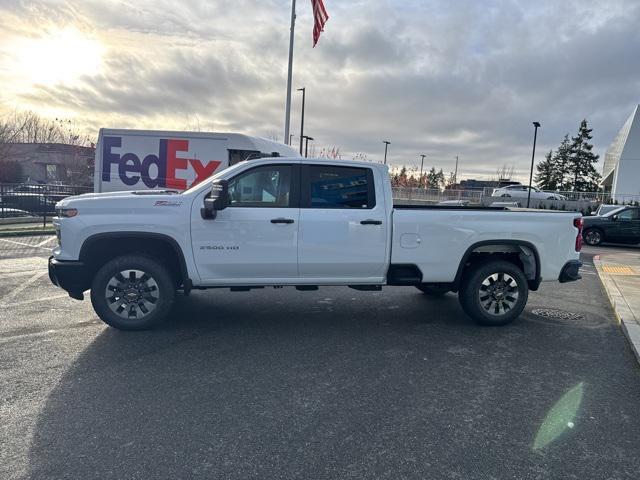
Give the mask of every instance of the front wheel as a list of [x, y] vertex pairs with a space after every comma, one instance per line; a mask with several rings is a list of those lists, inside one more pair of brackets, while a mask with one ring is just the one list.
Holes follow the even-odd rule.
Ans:
[[497, 260], [477, 264], [467, 273], [460, 289], [459, 300], [464, 311], [480, 325], [495, 326], [508, 324], [517, 318], [522, 312], [527, 302], [529, 290], [527, 280], [522, 270], [512, 263], [501, 260]]
[[175, 285], [166, 267], [155, 259], [142, 255], [124, 255], [111, 260], [98, 270], [93, 280], [91, 288], [91, 300], [95, 311], [104, 322], [113, 327], [122, 330], [140, 330], [147, 329], [161, 322], [169, 313], [175, 297]]

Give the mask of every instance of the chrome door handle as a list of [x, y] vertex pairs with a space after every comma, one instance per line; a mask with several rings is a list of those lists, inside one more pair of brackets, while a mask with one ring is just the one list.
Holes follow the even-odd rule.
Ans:
[[362, 220], [360, 223], [363, 225], [381, 225], [383, 221], [371, 219], [365, 219], [367, 220]]
[[269, 221], [273, 224], [290, 224], [294, 223], [294, 220], [293, 219], [281, 218], [274, 218], [276, 219], [272, 219]]

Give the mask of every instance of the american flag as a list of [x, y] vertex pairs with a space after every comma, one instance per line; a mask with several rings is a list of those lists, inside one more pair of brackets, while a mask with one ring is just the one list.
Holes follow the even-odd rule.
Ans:
[[325, 8], [322, 0], [311, 0], [314, 16], [313, 43], [313, 47], [315, 47], [319, 39], [321, 33], [325, 24], [329, 17]]

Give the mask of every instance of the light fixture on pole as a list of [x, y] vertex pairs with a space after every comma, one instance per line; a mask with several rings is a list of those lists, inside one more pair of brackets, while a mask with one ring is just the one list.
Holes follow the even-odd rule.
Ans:
[[423, 180], [423, 174], [424, 158], [427, 156], [423, 154], [421, 154], [421, 164], [419, 180], [419, 186], [422, 186]]
[[305, 142], [304, 156], [305, 158], [307, 157], [308, 149], [308, 144], [309, 140], [314, 141], [314, 138], [309, 136], [304, 136]]
[[306, 87], [301, 88], [297, 89], [297, 91], [302, 91], [302, 106], [301, 115], [300, 146], [300, 153], [302, 156], [302, 150], [304, 134], [304, 125], [305, 105]]
[[384, 162], [385, 166], [387, 163], [387, 156], [388, 144], [389, 146], [391, 142], [384, 140], [383, 142], [385, 145]]
[[540, 122], [535, 121], [533, 122], [534, 128], [534, 137], [532, 155], [531, 165], [527, 199], [527, 208], [531, 207], [530, 206], [530, 201], [532, 184], [532, 180], [534, 164], [535, 153], [537, 137], [537, 129], [541, 126]]

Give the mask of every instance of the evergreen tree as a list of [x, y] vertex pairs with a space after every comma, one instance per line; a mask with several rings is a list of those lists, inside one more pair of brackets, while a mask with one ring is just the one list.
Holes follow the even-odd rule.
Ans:
[[601, 178], [595, 167], [600, 157], [592, 152], [593, 145], [588, 142], [593, 138], [591, 134], [592, 130], [588, 128], [586, 118], [581, 123], [579, 128], [578, 135], [572, 138], [570, 150], [570, 155], [569, 170], [573, 191], [597, 191], [599, 182]]
[[438, 188], [442, 188], [441, 189], [445, 187], [446, 180], [445, 175], [442, 169], [440, 169], [438, 173], [437, 172], [436, 177]]
[[571, 144], [568, 133], [566, 134], [552, 159], [553, 169], [553, 182], [558, 190], [564, 191], [569, 190], [572, 184], [570, 174], [570, 164], [571, 158], [570, 154], [571, 148]]
[[556, 190], [557, 187], [554, 169], [553, 151], [551, 149], [545, 157], [545, 161], [539, 162], [536, 166], [537, 172], [534, 179], [537, 186], [543, 190]]

